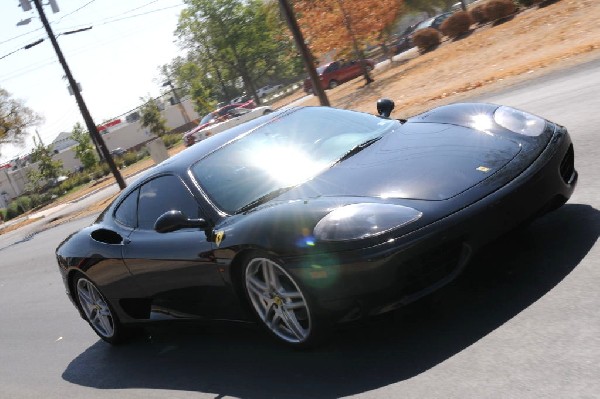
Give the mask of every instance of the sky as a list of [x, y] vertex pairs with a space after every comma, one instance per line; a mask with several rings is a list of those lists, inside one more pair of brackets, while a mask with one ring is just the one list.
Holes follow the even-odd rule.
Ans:
[[[56, 0], [61, 11], [53, 13], [50, 6], [43, 6], [56, 37], [63, 32], [92, 26], [91, 30], [58, 37], [58, 42], [74, 77], [82, 86], [82, 95], [96, 125], [125, 113], [141, 105], [140, 97], [156, 96], [165, 90], [160, 79], [159, 67], [168, 63], [182, 52], [175, 42], [174, 33], [180, 12], [184, 8], [182, 0]], [[69, 94], [63, 70], [32, 3], [32, 11], [23, 12], [18, 0], [3, 0], [0, 4], [0, 86], [44, 118], [44, 122], [31, 130], [24, 147], [16, 147], [5, 144], [0, 148], [0, 163], [30, 152], [36, 128], [45, 145], [51, 142], [62, 132], [71, 131], [77, 121], [85, 126], [74, 97]], [[47, 40], [27, 50], [18, 50], [42, 38]], [[17, 27], [18, 21], [31, 17], [31, 23]]]

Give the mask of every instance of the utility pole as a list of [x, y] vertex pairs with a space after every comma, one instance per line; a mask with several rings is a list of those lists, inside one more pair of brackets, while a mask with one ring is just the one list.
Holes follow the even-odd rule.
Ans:
[[317, 95], [322, 106], [331, 106], [325, 92], [320, 83], [320, 80], [315, 68], [312, 55], [311, 55], [310, 51], [306, 45], [301, 31], [299, 27], [293, 11], [287, 0], [279, 0], [280, 5], [299, 51], [300, 51], [301, 55], [312, 82], [313, 90], [314, 94]]
[[173, 101], [178, 107], [183, 118], [185, 123], [190, 123], [190, 118], [185, 109], [185, 108], [181, 102], [181, 100], [177, 93], [175, 88], [172, 83], [171, 77], [167, 75], [168, 80], [164, 83], [163, 82], [163, 87], [165, 86], [169, 86], [173, 95]]
[[92, 139], [96, 145], [99, 152], [106, 161], [118, 184], [121, 190], [125, 188], [126, 184], [117, 167], [114, 161], [90, 114], [80, 92], [77, 84], [71, 72], [55, 37], [42, 7], [41, 0], [33, 0], [34, 3], [44, 27], [53, 46], [59, 60], [63, 68], [68, 81], [71, 87], [84, 120]]

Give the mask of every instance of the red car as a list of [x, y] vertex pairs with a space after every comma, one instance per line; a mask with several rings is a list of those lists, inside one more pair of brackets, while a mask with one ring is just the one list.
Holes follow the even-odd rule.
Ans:
[[[339, 84], [362, 75], [362, 71], [360, 61], [356, 60], [349, 61], [339, 60], [321, 66], [316, 69], [321, 82], [321, 87], [325, 89], [332, 89], [338, 86]], [[304, 91], [307, 93], [312, 93], [312, 86], [310, 78], [304, 80]], [[375, 65], [374, 61], [370, 59], [364, 59], [368, 71], [373, 70]]]

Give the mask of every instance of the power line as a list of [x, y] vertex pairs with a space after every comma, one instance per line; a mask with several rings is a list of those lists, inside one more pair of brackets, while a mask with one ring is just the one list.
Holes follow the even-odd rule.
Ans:
[[[55, 57], [49, 57], [36, 64], [29, 65], [26, 69], [19, 69], [19, 70], [10, 72], [0, 78], [0, 82], [4, 82], [9, 81], [38, 70], [50, 65], [58, 63]], [[89, 51], [93, 51], [98, 48], [132, 35], [139, 32], [139, 30], [135, 30], [125, 36], [121, 35], [110, 38], [99, 43], [94, 46], [85, 45], [73, 50], [68, 53], [70, 57], [82, 54]], [[20, 48], [15, 51], [21, 50]]]
[[[174, 8], [179, 7], [182, 5], [180, 4], [176, 5], [153, 10], [142, 13], [129, 16], [120, 18], [112, 17], [107, 18], [104, 20], [108, 19], [108, 22], [98, 23], [98, 25], [104, 25], [129, 19], [137, 17], [142, 16], [161, 11]], [[117, 19], [109, 20], [112, 18], [116, 18]]]
[[0, 56], [0, 60], [5, 58], [19, 51], [23, 50], [23, 48], [18, 48], [20, 49], [17, 49], [1, 57]]
[[119, 17], [132, 12], [148, 6], [152, 4], [157, 2], [159, 0], [154, 0], [141, 6], [122, 12], [116, 15], [107, 17], [94, 21], [86, 23], [75, 25], [70, 28], [75, 28], [84, 25], [104, 25], [115, 22], [128, 19], [146, 15], [160, 11], [183, 6], [183, 4], [178, 4], [149, 11], [125, 17]]
[[90, 0], [90, 1], [77, 9], [63, 16], [57, 20], [52, 22], [52, 24], [57, 24], [62, 20], [67, 17], [79, 11], [95, 1], [96, 0]]
[[[102, 25], [123, 20], [114, 18], [118, 18], [118, 15], [114, 15], [116, 16], [107, 17], [99, 20], [98, 22], [84, 23], [70, 27], [75, 28], [82, 26], [97, 24], [103, 21]], [[17, 39], [24, 36], [34, 33], [44, 29], [41, 27], [31, 31], [18, 35], [2, 41], [0, 41], [0, 45], [4, 44]], [[84, 5], [68, 14], [65, 15], [55, 21], [51, 22], [52, 25], [57, 24], [63, 19], [77, 12], [82, 9], [96, 0], [92, 0]], [[145, 4], [123, 12], [119, 14], [120, 15], [124, 15], [148, 6], [155, 3], [160, 0], [154, 0], [150, 2]], [[126, 17], [124, 18], [131, 18], [144, 15], [163, 10], [178, 7], [183, 5], [181, 4], [171, 6], [160, 9], [154, 10], [149, 11], [149, 12]], [[114, 21], [103, 22], [112, 19], [116, 19]]]
[[16, 39], [33, 33], [39, 31], [43, 29], [43, 27], [40, 27], [40, 28], [27, 32], [17, 36], [13, 37], [9, 39], [3, 40], [5, 41], [0, 42], [0, 45], [11, 41]]
[[[102, 20], [98, 23], [95, 24], [101, 26], [125, 20], [142, 16], [169, 9], [175, 8], [181, 6], [181, 4], [171, 6], [162, 8], [149, 11], [142, 13], [120, 18], [114, 17], [109, 17]], [[83, 26], [89, 27], [83, 30], [91, 29], [94, 24], [80, 24], [67, 29], [74, 29]], [[0, 60], [5, 58], [23, 49], [22, 47], [0, 57]], [[0, 43], [1, 44], [17, 38], [34, 32], [44, 28], [40, 28], [33, 31], [29, 32], [25, 34], [9, 39], [4, 42]], [[154, 0], [154, 1], [143, 6], [138, 7], [128, 11], [124, 13], [126, 13], [142, 8], [151, 4], [159, 0]], [[56, 38], [62, 34], [70, 34], [67, 32], [57, 35]], [[77, 11], [85, 6], [85, 5], [74, 11], [73, 12]], [[90, 4], [93, 0], [86, 4]]]
[[[63, 19], [75, 13], [84, 8], [95, 1], [97, 0], [92, 0], [75, 10], [63, 16], [57, 20], [50, 23], [52, 24], [56, 24], [60, 22]], [[5, 40], [0, 42], [0, 45], [11, 41], [16, 39], [44, 29], [45, 28], [41, 27], [40, 28], [30, 31]]]
[[150, 2], [143, 5], [129, 10], [122, 13], [120, 14], [127, 14], [134, 11], [148, 6], [152, 4], [157, 2], [159, 0], [154, 0]]

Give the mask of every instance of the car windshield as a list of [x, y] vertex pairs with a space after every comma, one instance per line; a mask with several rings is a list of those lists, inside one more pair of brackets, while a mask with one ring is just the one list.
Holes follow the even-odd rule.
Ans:
[[415, 30], [415, 31], [418, 30], [426, 28], [430, 26], [434, 20], [434, 18], [430, 18], [418, 24]]
[[201, 125], [209, 122], [215, 118], [214, 114], [212, 113], [208, 113], [210, 114], [205, 115], [201, 120], [199, 124]]
[[320, 66], [316, 68], [316, 70], [317, 74], [321, 74], [324, 73], [325, 69], [330, 65], [328, 64], [326, 65]]
[[362, 144], [370, 144], [377, 138], [398, 126], [399, 122], [366, 114], [322, 107], [309, 107], [295, 110], [277, 117], [246, 135], [230, 143], [211, 153], [192, 166], [191, 170], [198, 183], [214, 204], [223, 211], [232, 214], [273, 193], [280, 193], [283, 189], [295, 186], [309, 180], [325, 169], [363, 148]]

